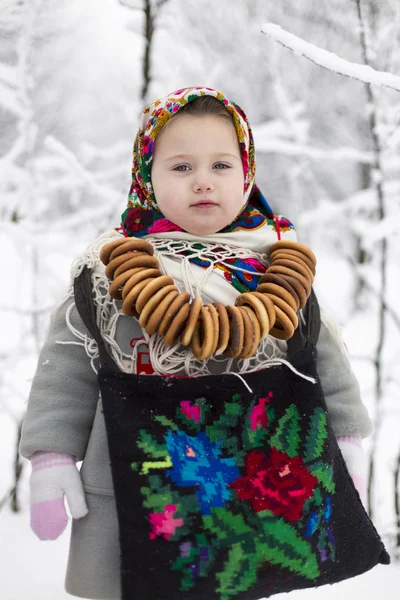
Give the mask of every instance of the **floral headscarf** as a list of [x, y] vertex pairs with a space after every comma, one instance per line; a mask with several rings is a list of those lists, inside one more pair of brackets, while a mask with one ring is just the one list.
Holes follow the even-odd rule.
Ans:
[[[283, 232], [294, 232], [293, 226], [288, 220], [276, 216], [255, 183], [255, 172], [256, 168], [254, 142], [250, 124], [243, 110], [217, 90], [206, 87], [191, 87], [179, 89], [147, 106], [142, 113], [133, 151], [132, 180], [128, 198], [128, 208], [123, 212], [121, 228], [126, 236], [142, 237], [147, 235], [173, 239], [187, 239], [197, 242], [218, 240], [223, 243], [243, 247], [260, 252], [265, 252], [267, 245], [279, 239]], [[169, 220], [159, 210], [151, 182], [151, 169], [154, 151], [154, 142], [162, 128], [184, 105], [206, 95], [214, 97], [222, 103], [232, 117], [238, 139], [244, 174], [243, 202], [240, 214], [227, 226], [216, 234], [200, 237], [191, 235]], [[259, 278], [266, 267], [253, 258], [246, 261], [234, 259], [231, 268], [224, 268], [224, 275], [237, 290], [242, 292], [257, 288]], [[197, 258], [189, 259], [201, 266], [208, 267], [210, 263], [205, 252], [204, 261]], [[244, 273], [236, 270], [243, 261], [246, 269], [254, 273]]]

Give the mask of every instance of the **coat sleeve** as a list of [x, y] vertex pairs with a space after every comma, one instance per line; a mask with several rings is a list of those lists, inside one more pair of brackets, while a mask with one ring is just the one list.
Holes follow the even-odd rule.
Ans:
[[99, 395], [97, 377], [83, 343], [71, 330], [67, 323], [67, 315], [72, 326], [85, 335], [92, 339], [76, 309], [72, 293], [52, 314], [45, 341], [39, 357], [37, 369], [32, 383], [27, 410], [23, 424], [20, 451], [23, 456], [28, 458], [38, 450], [74, 455], [78, 461], [83, 459], [93, 422]]
[[335, 322], [321, 310], [321, 328], [317, 348], [318, 355], [317, 362], [317, 368], [326, 401], [332, 427], [336, 436], [358, 436], [365, 438], [372, 433], [372, 424], [367, 411], [361, 399], [359, 384], [351, 368], [346, 349], [342, 340], [339, 329]]

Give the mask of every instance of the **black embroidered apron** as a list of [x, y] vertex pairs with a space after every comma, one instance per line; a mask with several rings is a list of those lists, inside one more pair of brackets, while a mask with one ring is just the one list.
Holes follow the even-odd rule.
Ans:
[[320, 326], [319, 306], [313, 293], [305, 309], [306, 325], [301, 324], [288, 344], [288, 359], [297, 370], [316, 379], [315, 384], [297, 375], [285, 364], [242, 375], [251, 391], [233, 374], [210, 375], [196, 378], [128, 374], [121, 372], [107, 351], [96, 323], [91, 284], [91, 271], [86, 267], [74, 284], [77, 308], [99, 347], [101, 368], [98, 375], [108, 439], [119, 526], [122, 600], [254, 600], [278, 593], [336, 582], [363, 573], [379, 563], [388, 564], [390, 559], [359, 498], [330, 427], [326, 404], [316, 370], [316, 344]]

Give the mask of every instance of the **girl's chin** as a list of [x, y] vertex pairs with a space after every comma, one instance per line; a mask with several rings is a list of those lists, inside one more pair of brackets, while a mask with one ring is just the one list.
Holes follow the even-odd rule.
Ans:
[[180, 224], [183, 230], [193, 235], [202, 236], [212, 235], [222, 230], [231, 223], [230, 222], [216, 223], [214, 219], [214, 222], [207, 224], [203, 223], [203, 224], [196, 223], [197, 227], [188, 225]]

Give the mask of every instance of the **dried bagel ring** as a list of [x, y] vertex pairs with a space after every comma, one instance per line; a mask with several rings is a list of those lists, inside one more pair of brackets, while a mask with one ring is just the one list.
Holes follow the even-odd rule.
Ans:
[[311, 249], [304, 245], [298, 242], [290, 240], [280, 240], [272, 245], [269, 249], [269, 254], [273, 253], [275, 250], [285, 248], [296, 250], [304, 254], [315, 264], [317, 263], [315, 255], [311, 250]]
[[145, 328], [148, 333], [147, 326], [148, 321], [153, 313], [160, 304], [161, 302], [170, 292], [175, 290], [177, 296], [178, 291], [175, 285], [171, 285], [163, 287], [154, 294], [148, 301], [144, 307], [140, 314], [139, 323], [141, 326]]
[[294, 327], [297, 328], [298, 324], [298, 317], [296, 312], [287, 304], [285, 300], [284, 300], [278, 296], [271, 294], [267, 294], [273, 302], [275, 307], [279, 307], [290, 319]]
[[293, 277], [286, 275], [282, 277], [284, 277], [284, 281], [286, 282], [295, 289], [300, 301], [299, 308], [300, 309], [304, 307], [307, 301], [308, 295], [307, 296], [307, 291], [301, 282], [297, 279]]
[[244, 305], [240, 307], [240, 308], [245, 310], [249, 315], [253, 325], [254, 330], [253, 335], [253, 343], [249, 351], [246, 356], [240, 356], [243, 358], [249, 358], [253, 356], [257, 352], [260, 342], [261, 328], [257, 316], [252, 308], [248, 306]]
[[205, 305], [208, 309], [210, 312], [212, 317], [213, 323], [214, 341], [212, 349], [210, 354], [213, 355], [218, 345], [219, 335], [219, 318], [218, 313], [216, 309], [213, 305], [209, 303]]
[[237, 358], [241, 354], [244, 343], [244, 327], [243, 318], [238, 306], [227, 305], [226, 308], [228, 313], [230, 328], [230, 333], [228, 345], [224, 353], [228, 358]]
[[162, 319], [158, 329], [158, 333], [164, 336], [170, 323], [183, 305], [190, 301], [190, 294], [187, 292], [182, 292], [178, 294], [178, 295], [169, 306]]
[[[153, 256], [151, 256], [144, 252], [138, 252], [136, 253], [127, 253], [126, 256], [127, 257], [126, 261], [121, 263], [115, 270], [114, 275], [113, 273], [114, 278], [118, 276], [125, 271], [135, 267], [142, 267], [155, 268], [160, 269], [159, 261]], [[118, 257], [114, 260], [118, 260]]]
[[292, 295], [295, 300], [297, 304], [297, 310], [300, 306], [300, 298], [296, 289], [292, 286], [290, 284], [287, 280], [274, 273], [269, 273], [268, 269], [261, 278], [258, 285], [265, 283], [273, 283], [282, 287], [288, 291]]
[[261, 339], [264, 339], [268, 335], [270, 327], [268, 313], [264, 303], [258, 298], [253, 295], [253, 293], [246, 292], [241, 294], [237, 297], [235, 302], [235, 306], [240, 306], [244, 304], [250, 305], [255, 311], [261, 327]]
[[148, 278], [139, 282], [131, 289], [129, 293], [125, 298], [123, 302], [122, 309], [123, 313], [129, 316], [133, 316], [137, 317], [138, 313], [135, 306], [137, 297], [140, 293], [154, 278]]
[[141, 313], [148, 300], [161, 288], [170, 285], [174, 285], [174, 281], [172, 277], [168, 275], [164, 275], [154, 279], [142, 290], [137, 298], [136, 303], [136, 309], [139, 314]]
[[[161, 276], [161, 272], [157, 269], [153, 268], [147, 268], [143, 267], [141, 270], [132, 275], [125, 284], [122, 290], [122, 299], [125, 299], [130, 291], [136, 284], [144, 279], [149, 278], [155, 278]], [[116, 278], [118, 279], [124, 276], [126, 272], [124, 272]]]
[[169, 346], [176, 342], [184, 328], [186, 320], [189, 314], [190, 310], [190, 303], [188, 299], [188, 302], [182, 306], [171, 322], [166, 333], [164, 337], [164, 345]]
[[278, 259], [273, 263], [273, 267], [277, 265], [286, 267], [291, 269], [297, 273], [299, 273], [308, 280], [311, 286], [315, 278], [314, 277], [311, 271], [307, 267], [292, 260], [282, 259]]
[[297, 311], [298, 307], [297, 303], [295, 299], [287, 290], [280, 286], [272, 283], [266, 283], [259, 285], [256, 289], [257, 292], [260, 292], [268, 295], [273, 294], [281, 298], [295, 311]]
[[246, 310], [247, 307], [243, 306], [238, 307], [241, 312], [243, 318], [244, 332], [244, 338], [243, 347], [241, 352], [237, 358], [246, 358], [249, 352], [253, 345], [254, 335], [255, 337], [255, 331], [252, 320], [249, 314]]
[[214, 305], [217, 311], [219, 319], [219, 335], [217, 347], [214, 353], [215, 356], [222, 354], [228, 346], [230, 333], [230, 326], [228, 313], [224, 304], [220, 302], [215, 302]]
[[[294, 331], [294, 327], [292, 322], [285, 312], [276, 306], [277, 320], [275, 326], [270, 330], [270, 335], [274, 337], [282, 340], [286, 340], [290, 339], [293, 335]], [[278, 324], [282, 326], [282, 328], [278, 326]]]
[[125, 284], [130, 278], [133, 274], [146, 270], [142, 266], [137, 268], [128, 270], [123, 273], [113, 280], [110, 285], [109, 290], [110, 295], [115, 299], [122, 299], [122, 294], [123, 288]]
[[[156, 333], [166, 311], [176, 297], [178, 296], [179, 292], [178, 288], [175, 286], [166, 286], [165, 290], [171, 288], [168, 294], [159, 304], [148, 319], [145, 328], [149, 335]], [[147, 306], [147, 304], [145, 308], [142, 312], [143, 313]]]
[[[118, 276], [120, 273], [129, 269], [146, 265], [139, 264], [139, 257], [142, 258], [148, 257], [155, 260], [144, 252], [139, 252], [137, 253], [125, 253], [117, 257], [108, 263], [105, 270], [105, 273], [110, 280]], [[132, 264], [130, 262], [130, 260], [134, 258], [137, 260]], [[126, 268], [121, 269], [124, 265]]]
[[200, 313], [200, 318], [196, 325], [191, 342], [191, 349], [196, 358], [200, 360], [203, 360], [211, 355], [211, 351], [214, 343], [213, 324], [211, 313], [205, 306], [202, 306]]
[[117, 239], [110, 242], [106, 244], [101, 248], [99, 256], [101, 261], [105, 266], [109, 263], [109, 259], [111, 254], [113, 250], [126, 242], [127, 238], [125, 237], [121, 237]]
[[279, 261], [286, 260], [294, 262], [300, 265], [306, 271], [307, 275], [312, 281], [314, 280], [315, 270], [313, 271], [302, 258], [288, 254], [287, 254], [282, 251], [277, 251], [271, 259], [271, 264], [278, 264]]
[[270, 254], [270, 260], [271, 264], [278, 256], [284, 256], [287, 258], [295, 258], [303, 263], [308, 266], [308, 267], [315, 276], [316, 266], [307, 256], [302, 253], [295, 250], [287, 249], [280, 249], [282, 250], [277, 250]]
[[311, 285], [308, 279], [299, 273], [293, 270], [283, 266], [279, 265], [273, 265], [268, 268], [269, 272], [276, 273], [285, 277], [288, 276], [298, 280], [303, 286], [306, 292], [308, 297], [311, 292]]
[[269, 330], [273, 326], [275, 322], [276, 316], [275, 308], [272, 301], [266, 294], [256, 291], [251, 293], [262, 301], [267, 311], [269, 323]]
[[109, 257], [109, 261], [126, 252], [132, 252], [139, 251], [144, 252], [150, 255], [154, 255], [154, 249], [152, 245], [148, 242], [144, 240], [129, 237], [131, 238], [126, 238], [125, 243], [120, 245], [113, 249]]
[[201, 309], [203, 305], [201, 297], [196, 297], [192, 302], [190, 312], [186, 324], [184, 331], [181, 337], [181, 345], [187, 346], [190, 344], [198, 319]]

